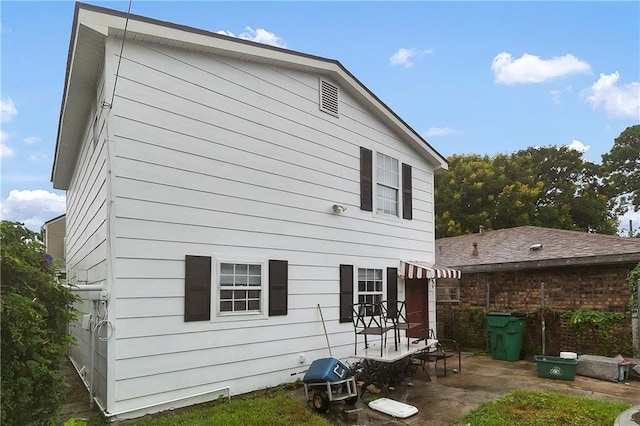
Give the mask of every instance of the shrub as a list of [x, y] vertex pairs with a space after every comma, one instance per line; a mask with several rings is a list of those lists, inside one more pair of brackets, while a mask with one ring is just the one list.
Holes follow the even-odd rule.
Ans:
[[0, 225], [1, 254], [0, 311], [1, 343], [0, 379], [1, 413], [0, 423], [6, 426], [50, 423], [64, 401], [66, 385], [62, 376], [58, 374], [59, 365], [64, 361], [68, 346], [72, 341], [66, 329], [75, 316], [73, 306], [75, 298], [71, 292], [57, 282], [54, 271], [39, 235], [29, 230], [21, 223], [2, 221]]

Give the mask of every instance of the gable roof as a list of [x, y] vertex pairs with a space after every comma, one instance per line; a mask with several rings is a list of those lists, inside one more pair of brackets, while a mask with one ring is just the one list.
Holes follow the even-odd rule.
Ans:
[[431, 164], [436, 172], [447, 169], [447, 160], [343, 66], [339, 61], [254, 42], [194, 28], [82, 3], [76, 3], [70, 43], [55, 153], [51, 179], [55, 189], [67, 189], [69, 185], [95, 95], [95, 84], [102, 67], [100, 56], [96, 57], [96, 52], [103, 52], [106, 37], [115, 37], [178, 48], [206, 54], [219, 55], [315, 73], [333, 79], [345, 90], [369, 108], [380, 120], [394, 129]]
[[[531, 226], [523, 226], [512, 228], [489, 231], [456, 237], [443, 238], [436, 240], [436, 262], [459, 269], [463, 272], [485, 272], [489, 271], [540, 268], [558, 266], [604, 264], [640, 262], [640, 238], [626, 238], [615, 236]], [[477, 256], [473, 255], [473, 243], [477, 244]]]

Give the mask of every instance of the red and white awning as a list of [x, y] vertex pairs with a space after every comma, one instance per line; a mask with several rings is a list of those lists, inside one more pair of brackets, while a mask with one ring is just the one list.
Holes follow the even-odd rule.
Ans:
[[424, 262], [414, 261], [401, 261], [401, 273], [403, 273], [406, 278], [437, 278], [446, 278], [461, 279], [461, 271], [454, 269]]

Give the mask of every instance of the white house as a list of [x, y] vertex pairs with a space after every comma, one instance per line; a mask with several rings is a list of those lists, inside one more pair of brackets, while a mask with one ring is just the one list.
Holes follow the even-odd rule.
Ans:
[[[428, 325], [435, 330], [435, 297], [428, 267], [434, 260], [433, 174], [448, 167], [444, 158], [337, 61], [89, 5], [76, 4], [52, 175], [54, 188], [67, 190], [66, 255], [68, 281], [84, 300], [79, 307], [84, 313], [72, 331], [78, 342], [70, 356], [101, 409], [110, 417], [125, 418], [295, 381], [314, 359], [328, 356], [327, 338], [333, 355], [344, 360], [354, 354], [353, 303], [374, 298], [407, 299], [407, 309], [428, 312]], [[417, 268], [403, 261], [416, 261]]]

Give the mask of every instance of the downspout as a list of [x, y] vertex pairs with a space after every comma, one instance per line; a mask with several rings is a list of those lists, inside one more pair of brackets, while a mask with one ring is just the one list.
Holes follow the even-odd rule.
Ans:
[[545, 285], [543, 281], [541, 284], [541, 324], [542, 330], [541, 328], [542, 344], [542, 355], [546, 355], [546, 326], [544, 314], [545, 304]]
[[636, 296], [637, 306], [635, 318], [636, 326], [635, 328], [636, 332], [636, 351], [635, 356], [640, 358], [640, 279], [636, 279]]

